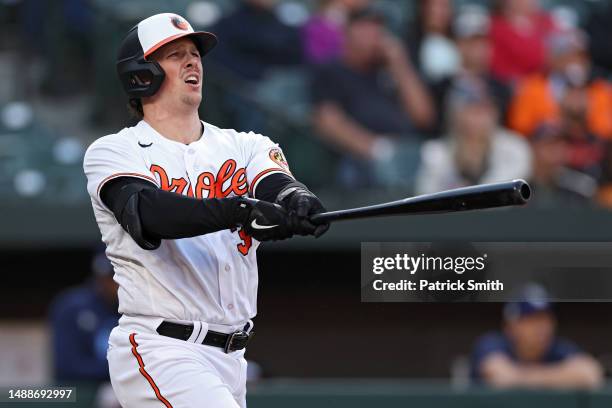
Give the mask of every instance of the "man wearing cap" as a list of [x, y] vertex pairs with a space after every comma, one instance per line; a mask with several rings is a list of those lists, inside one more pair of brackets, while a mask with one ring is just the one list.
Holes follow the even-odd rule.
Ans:
[[462, 77], [454, 81], [446, 96], [447, 132], [444, 137], [425, 142], [421, 148], [421, 161], [417, 173], [415, 186], [417, 193], [422, 194], [477, 184], [497, 182], [510, 179], [529, 177], [531, 169], [531, 153], [528, 145], [521, 137], [499, 125], [497, 106], [488, 89], [484, 83], [471, 77]]
[[57, 382], [87, 381], [94, 383], [108, 382], [109, 378], [106, 351], [110, 331], [117, 323], [119, 316], [117, 312], [117, 284], [112, 280], [113, 269], [111, 264], [103, 252], [97, 251], [92, 260], [92, 278], [85, 283], [61, 293], [54, 299], [49, 312], [52, 339], [54, 377]]
[[592, 200], [597, 192], [597, 182], [595, 178], [583, 172], [568, 167], [567, 159], [570, 154], [571, 146], [562, 127], [554, 123], [545, 123], [538, 127], [529, 140], [533, 154], [532, 161], [532, 172], [528, 180], [533, 189], [539, 192], [530, 203], [531, 208], [549, 208], [553, 206], [576, 207], [582, 207], [592, 205]]
[[602, 369], [598, 362], [570, 342], [555, 335], [555, 319], [545, 290], [538, 285], [531, 284], [522, 289], [516, 302], [507, 303], [504, 309], [504, 332], [488, 334], [479, 339], [472, 354], [472, 378], [498, 388], [518, 387], [533, 388], [594, 388], [602, 384], [603, 377]]
[[509, 87], [504, 83], [491, 75], [491, 62], [492, 48], [490, 34], [490, 19], [488, 11], [482, 7], [474, 5], [461, 7], [453, 22], [453, 32], [460, 58], [460, 65], [458, 70], [454, 75], [443, 80], [433, 87], [433, 91], [440, 117], [438, 130], [445, 130], [441, 127], [446, 123], [444, 115], [447, 113], [444, 107], [445, 99], [454, 82], [468, 80], [482, 83], [488, 90], [498, 108], [501, 123], [505, 122], [508, 104], [511, 94]]
[[198, 110], [202, 97], [203, 70], [202, 58], [218, 42], [212, 33], [194, 31], [188, 22], [176, 14], [162, 13], [145, 19], [129, 31], [119, 50], [117, 70], [131, 107], [141, 120], [137, 125], [98, 139], [87, 150], [83, 163], [94, 213], [115, 272], [121, 318], [109, 337], [108, 361], [112, 386], [123, 407], [246, 407], [246, 371], [245, 348], [253, 334], [258, 281], [256, 251], [260, 241], [280, 240], [296, 235], [321, 236], [329, 224], [313, 225], [308, 217], [325, 210], [318, 198], [294, 178], [280, 147], [262, 135], [220, 128], [199, 119]]
[[419, 129], [428, 129], [434, 122], [434, 107], [429, 93], [399, 40], [387, 31], [383, 15], [377, 9], [367, 8], [352, 13], [345, 28], [345, 46], [340, 60], [318, 67], [313, 77], [312, 94], [314, 108], [313, 120], [318, 132], [326, 141], [340, 149], [343, 155], [338, 176], [344, 185], [350, 187], [391, 184], [391, 179], [374, 175], [377, 164], [389, 162], [402, 142], [419, 140]]

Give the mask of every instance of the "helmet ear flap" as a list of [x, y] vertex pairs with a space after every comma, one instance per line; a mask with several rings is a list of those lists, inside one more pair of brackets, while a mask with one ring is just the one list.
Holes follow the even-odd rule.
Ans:
[[117, 63], [117, 70], [119, 78], [125, 91], [130, 97], [135, 98], [148, 97], [154, 95], [159, 89], [165, 77], [165, 73], [157, 61], [148, 61], [143, 58], [137, 59], [126, 59]]

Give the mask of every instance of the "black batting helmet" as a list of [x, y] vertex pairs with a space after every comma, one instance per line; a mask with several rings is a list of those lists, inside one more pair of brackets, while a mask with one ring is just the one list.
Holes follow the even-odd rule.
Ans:
[[193, 39], [202, 57], [217, 44], [217, 37], [212, 33], [200, 31], [196, 32], [186, 20], [177, 14], [167, 13], [154, 15], [140, 22], [130, 30], [121, 45], [117, 59], [117, 73], [125, 91], [131, 99], [151, 96], [157, 92], [163, 82], [165, 75], [164, 71], [156, 61], [148, 60], [147, 57], [165, 44], [182, 37], [189, 37]]

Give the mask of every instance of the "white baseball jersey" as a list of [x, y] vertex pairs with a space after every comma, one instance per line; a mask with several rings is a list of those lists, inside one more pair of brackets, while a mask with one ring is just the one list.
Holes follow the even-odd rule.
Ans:
[[239, 230], [224, 230], [191, 238], [164, 240], [158, 249], [150, 251], [140, 248], [117, 221], [114, 215], [101, 201], [99, 194], [103, 184], [117, 177], [128, 176], [147, 180], [164, 190], [197, 198], [219, 198], [247, 195], [253, 196], [259, 182], [268, 175], [281, 172], [291, 174], [281, 149], [268, 138], [254, 133], [244, 133], [229, 129], [222, 129], [204, 122], [204, 132], [199, 140], [187, 145], [165, 138], [143, 120], [134, 127], [125, 128], [118, 133], [100, 138], [89, 147], [85, 155], [84, 168], [96, 220], [107, 248], [107, 255], [115, 268], [115, 279], [119, 286], [119, 313], [133, 316], [144, 315], [184, 321], [201, 321], [215, 324], [240, 325], [255, 316], [258, 280], [256, 252], [259, 243]]

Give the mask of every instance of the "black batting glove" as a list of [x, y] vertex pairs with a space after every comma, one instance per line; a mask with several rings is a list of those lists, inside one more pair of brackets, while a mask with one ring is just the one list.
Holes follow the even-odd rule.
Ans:
[[287, 239], [293, 236], [293, 222], [285, 209], [277, 204], [259, 200], [242, 197], [239, 202], [238, 225], [249, 235], [259, 241], [271, 241]]
[[281, 191], [277, 197], [276, 202], [280, 204], [289, 213], [291, 220], [293, 232], [299, 235], [312, 235], [318, 238], [326, 232], [329, 228], [330, 224], [327, 222], [320, 224], [315, 224], [310, 221], [310, 216], [327, 211], [320, 200], [310, 191], [300, 186], [294, 186]]

